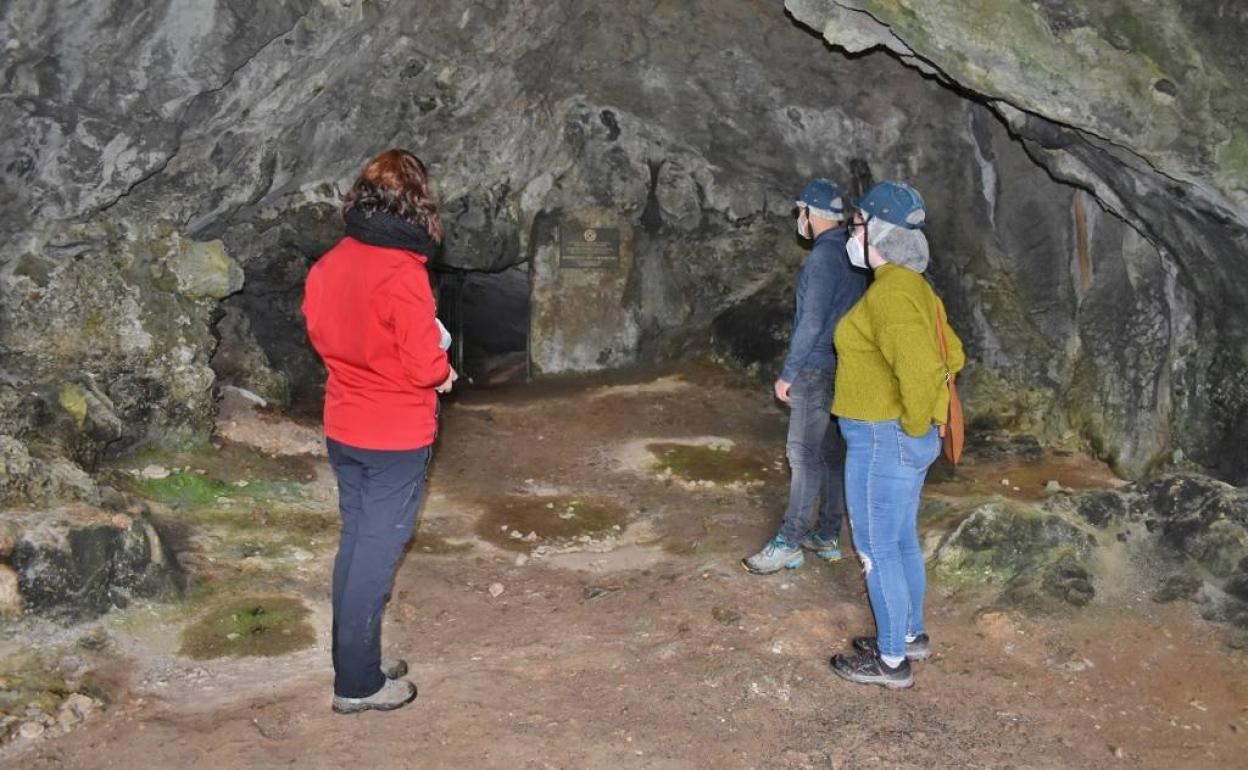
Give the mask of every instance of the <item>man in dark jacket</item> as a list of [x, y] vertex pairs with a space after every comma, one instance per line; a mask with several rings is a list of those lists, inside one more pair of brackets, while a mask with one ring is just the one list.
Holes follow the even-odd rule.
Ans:
[[[831, 562], [841, 557], [838, 540], [845, 509], [843, 483], [844, 445], [830, 412], [836, 361], [832, 338], [836, 324], [864, 293], [868, 276], [852, 268], [846, 256], [846, 233], [840, 226], [844, 211], [841, 193], [837, 185], [825, 179], [815, 179], [805, 187], [796, 202], [798, 234], [813, 241], [813, 247], [802, 268], [797, 287], [795, 320], [788, 355], [774, 387], [776, 397], [790, 406], [787, 454], [792, 473], [789, 501], [779, 533], [759, 551], [741, 562], [748, 571], [762, 575], [803, 566], [803, 549], [812, 550], [820, 558]], [[819, 492], [823, 492], [818, 523], [810, 521]]]

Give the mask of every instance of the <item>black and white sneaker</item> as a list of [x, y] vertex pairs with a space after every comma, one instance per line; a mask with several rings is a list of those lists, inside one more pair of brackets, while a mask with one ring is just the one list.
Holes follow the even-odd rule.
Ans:
[[[917, 662], [926, 660], [933, 655], [928, 634], [920, 634], [912, 641], [907, 642], [905, 654], [907, 660]], [[852, 646], [857, 652], [869, 652], [875, 655], [878, 651], [876, 637], [861, 636], [853, 639]]]
[[830, 664], [836, 674], [846, 680], [857, 683], [878, 685], [891, 689], [904, 689], [913, 686], [913, 678], [909, 661], [903, 659], [897, 667], [889, 667], [873, 652], [857, 652], [853, 654], [838, 654], [831, 657]]

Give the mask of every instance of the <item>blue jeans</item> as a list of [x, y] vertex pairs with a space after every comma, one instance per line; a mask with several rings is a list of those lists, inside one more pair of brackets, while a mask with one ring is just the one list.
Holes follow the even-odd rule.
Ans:
[[[814, 369], [802, 369], [791, 384], [789, 405], [790, 415], [786, 450], [791, 470], [791, 483], [788, 503], [779, 534], [789, 545], [796, 547], [812, 530], [825, 539], [838, 538], [846, 508], [844, 493], [844, 469], [845, 449], [840, 433], [831, 423], [830, 405], [833, 388], [833, 375]], [[816, 501], [822, 492], [818, 522], [811, 522]]]
[[925, 632], [923, 610], [926, 582], [925, 566], [917, 530], [917, 514], [922, 486], [928, 470], [940, 453], [941, 442], [935, 425], [921, 439], [906, 435], [897, 421], [867, 422], [841, 417], [839, 423], [847, 445], [845, 487], [854, 544], [862, 562], [877, 633], [877, 644], [882, 656], [904, 657], [906, 633], [917, 635]]
[[332, 603], [333, 612], [332, 655], [335, 672], [334, 694], [342, 697], [359, 698], [375, 694], [386, 681], [380, 669], [381, 649], [381, 618], [400, 559], [414, 530], [417, 512], [423, 493], [432, 447], [406, 451], [366, 450], [327, 440], [330, 461], [338, 481], [342, 531], [334, 565]]

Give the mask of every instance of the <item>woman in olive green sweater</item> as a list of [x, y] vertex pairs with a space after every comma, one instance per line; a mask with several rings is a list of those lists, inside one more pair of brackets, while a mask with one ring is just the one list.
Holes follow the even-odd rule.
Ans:
[[[928, 264], [927, 242], [920, 229], [927, 215], [921, 197], [911, 187], [886, 181], [872, 188], [858, 203], [859, 213], [848, 248], [851, 263], [874, 269], [874, 281], [860, 301], [838, 323], [834, 338], [838, 360], [832, 412], [836, 415], [847, 444], [845, 491], [855, 548], [863, 562], [868, 592], [876, 625], [876, 636], [854, 639], [854, 653], [833, 655], [831, 663], [836, 673], [851, 681], [904, 689], [913, 683], [909, 662], [930, 656], [930, 648], [922, 617], [926, 578], [916, 521], [921, 489], [928, 469], [940, 453], [939, 425], [945, 423], [949, 402], [947, 380], [961, 369], [965, 360], [960, 340], [949, 326], [943, 305], [922, 275]], [[948, 344], [948, 362], [942, 359], [936, 323], [942, 324]]]

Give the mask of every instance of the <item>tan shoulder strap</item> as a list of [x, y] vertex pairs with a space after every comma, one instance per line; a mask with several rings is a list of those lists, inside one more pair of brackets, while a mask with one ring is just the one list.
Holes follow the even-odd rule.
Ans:
[[935, 321], [941, 356], [942, 361], [945, 365], [945, 374], [947, 382], [952, 376], [948, 369], [948, 346], [945, 331], [945, 321], [940, 312], [941, 304], [939, 298], [934, 296], [935, 300], [934, 305]]

